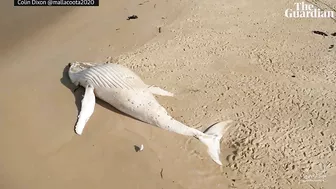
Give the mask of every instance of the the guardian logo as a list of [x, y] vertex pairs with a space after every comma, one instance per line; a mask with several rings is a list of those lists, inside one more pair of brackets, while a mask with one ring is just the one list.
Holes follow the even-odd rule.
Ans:
[[304, 2], [300, 2], [302, 3], [294, 3], [295, 7], [295, 9], [286, 9], [285, 12], [285, 16], [288, 18], [334, 18], [336, 13], [333, 11], [325, 11], [318, 8], [311, 4], [308, 4]]

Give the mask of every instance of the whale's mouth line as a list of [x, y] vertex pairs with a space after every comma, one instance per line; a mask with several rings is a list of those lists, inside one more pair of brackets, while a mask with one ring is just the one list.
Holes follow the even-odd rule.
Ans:
[[86, 69], [96, 66], [104, 64], [107, 64], [105, 63], [97, 63], [85, 62], [81, 62], [75, 61], [77, 62], [71, 62], [68, 64], [69, 68], [70, 71], [74, 73], [85, 70]]
[[73, 73], [76, 73], [82, 71], [91, 67], [95, 66], [94, 64], [81, 62], [71, 62], [67, 65], [69, 66], [69, 71]]

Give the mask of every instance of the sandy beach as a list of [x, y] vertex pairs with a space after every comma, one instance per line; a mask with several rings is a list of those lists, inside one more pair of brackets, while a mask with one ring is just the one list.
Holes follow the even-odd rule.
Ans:
[[[0, 189], [51, 189], [55, 188], [90, 189], [94, 188], [153, 189], [262, 189], [333, 189], [336, 183], [336, 46], [336, 20], [329, 18], [285, 18], [285, 9], [295, 8], [294, 1], [244, 0], [179, 0], [155, 1], [151, 0], [117, 1], [100, 0], [100, 7], [13, 7], [12, 2], [3, 2], [0, 10], [0, 79], [2, 86], [0, 98]], [[208, 155], [205, 147], [200, 141], [154, 127], [121, 114], [111, 106], [99, 100], [82, 136], [75, 135], [74, 129], [83, 89], [75, 91], [67, 75], [67, 64], [74, 61], [93, 62], [104, 62], [108, 60], [131, 68], [148, 84], [157, 85], [174, 93], [174, 97], [157, 97], [158, 101], [166, 108], [173, 117], [191, 127], [204, 131], [208, 126], [220, 121], [231, 119], [235, 122], [223, 138], [221, 145], [223, 166], [216, 165]], [[336, 9], [336, 3], [331, 0], [312, 2], [318, 6], [329, 10]], [[134, 146], [143, 144], [145, 149], [136, 153]], [[139, 19], [127, 20], [129, 15], [137, 15]], [[323, 31], [327, 36], [319, 34], [313, 31]]]

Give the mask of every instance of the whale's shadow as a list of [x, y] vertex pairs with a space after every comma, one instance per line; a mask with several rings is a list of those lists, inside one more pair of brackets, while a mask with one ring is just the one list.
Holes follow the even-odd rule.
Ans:
[[[77, 108], [78, 114], [77, 114], [78, 116], [81, 110], [81, 101], [83, 97], [85, 89], [83, 87], [79, 87], [79, 88], [73, 84], [70, 79], [68, 75], [69, 65], [68, 65], [64, 68], [62, 78], [61, 77], [60, 82], [70, 90], [73, 94], [75, 98], [75, 104]], [[139, 120], [124, 113], [118, 110], [111, 105], [102, 100], [98, 98], [96, 98], [96, 103], [105, 108], [114, 112], [130, 118], [133, 119], [143, 122], [144, 121]], [[78, 90], [76, 89], [78, 88]]]

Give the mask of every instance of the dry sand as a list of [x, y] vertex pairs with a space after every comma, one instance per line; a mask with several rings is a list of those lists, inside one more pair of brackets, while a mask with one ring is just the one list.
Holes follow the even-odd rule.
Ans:
[[[289, 19], [284, 17], [285, 9], [294, 7], [293, 1], [245, 0], [214, 0], [126, 1], [120, 0], [111, 2], [106, 0], [98, 7], [75, 8], [65, 7], [12, 7], [12, 2], [2, 3], [0, 12], [1, 36], [0, 51], [1, 55], [0, 76], [2, 87], [0, 98], [0, 189], [105, 188], [187, 189], [264, 188], [293, 188], [300, 189], [335, 188], [336, 108], [336, 49], [327, 50], [329, 46], [336, 43], [336, 37], [312, 34], [312, 30], [320, 30], [329, 33], [336, 32], [336, 22], [331, 19]], [[203, 130], [209, 125], [220, 120], [233, 119], [237, 121], [222, 142], [223, 167], [219, 167], [210, 160], [203, 145], [198, 141], [153, 127], [122, 115], [103, 102], [99, 102], [82, 136], [75, 135], [73, 127], [76, 120], [77, 108], [83, 89], [72, 93], [74, 87], [69, 82], [65, 67], [70, 61], [105, 61], [110, 55], [115, 62], [133, 68], [148, 84], [156, 84], [176, 94], [174, 98], [157, 97], [174, 117], [190, 126]], [[136, 153], [133, 146], [143, 144], [144, 151]], [[125, 20], [132, 13], [140, 17], [136, 20]], [[333, 8], [336, 4], [330, 0], [324, 2]], [[325, 6], [321, 1], [315, 1], [318, 5]]]

